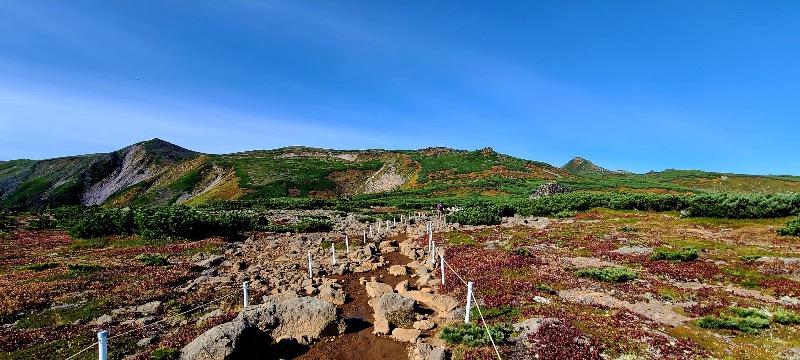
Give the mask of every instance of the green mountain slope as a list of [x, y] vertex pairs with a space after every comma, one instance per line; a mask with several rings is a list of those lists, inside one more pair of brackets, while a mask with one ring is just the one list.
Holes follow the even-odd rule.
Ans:
[[535, 187], [548, 181], [557, 180], [576, 190], [662, 192], [800, 192], [800, 177], [741, 175], [675, 170], [637, 174], [614, 172], [599, 167], [584, 159], [576, 158], [561, 169], [545, 163], [522, 159], [498, 153], [490, 148], [472, 151], [436, 147], [417, 150], [335, 150], [304, 147], [292, 147], [218, 155], [198, 153], [159, 139], [154, 139], [128, 146], [110, 153], [75, 156], [44, 160], [16, 160], [0, 162], [0, 208], [10, 210], [34, 210], [72, 204], [114, 206], [157, 204], [182, 204], [195, 205], [224, 200], [253, 199], [290, 196], [327, 198], [356, 196], [374, 198], [413, 198], [479, 196], [501, 196], [526, 197]]
[[579, 157], [575, 157], [567, 163], [560, 168], [572, 174], [578, 175], [597, 174], [607, 174], [612, 173], [612, 171], [601, 167], [597, 165], [586, 159]]

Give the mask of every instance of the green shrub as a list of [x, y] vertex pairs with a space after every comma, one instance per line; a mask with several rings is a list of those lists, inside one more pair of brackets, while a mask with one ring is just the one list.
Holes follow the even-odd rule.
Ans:
[[773, 313], [773, 318], [775, 322], [784, 325], [795, 325], [800, 324], [800, 317], [795, 314], [791, 312], [782, 310], [778, 310]]
[[696, 260], [700, 255], [698, 251], [694, 248], [686, 248], [682, 250], [656, 250], [653, 255], [649, 256], [651, 260], [667, 260], [677, 262], [684, 262]]
[[705, 316], [707, 317], [700, 318], [697, 323], [701, 328], [715, 329], [729, 329], [742, 331], [748, 334], [754, 334], [760, 329], [768, 327], [771, 320], [759, 317], [747, 317], [743, 318], [731, 317], [727, 317]]
[[449, 214], [446, 218], [449, 223], [456, 223], [464, 225], [496, 225], [501, 223], [501, 218], [495, 209], [489, 208], [469, 208]]
[[45, 215], [46, 216], [42, 216], [29, 219], [25, 227], [26, 230], [38, 230], [55, 229], [57, 226], [57, 222], [49, 216]]
[[626, 268], [592, 268], [590, 269], [584, 269], [576, 271], [576, 276], [583, 277], [589, 277], [597, 280], [609, 282], [624, 282], [636, 279], [638, 274], [634, 271]]
[[47, 263], [39, 263], [26, 265], [21, 267], [21, 269], [26, 270], [38, 271], [42, 271], [58, 267], [59, 265], [60, 264], [54, 262], [51, 262]]
[[783, 228], [779, 228], [777, 231], [779, 235], [788, 236], [800, 236], [800, 216], [799, 216], [787, 222], [787, 223]]
[[738, 316], [743, 318], [752, 317], [756, 317], [764, 319], [769, 319], [769, 317], [766, 313], [762, 311], [757, 309], [748, 308], [730, 307], [730, 312]]
[[525, 247], [520, 247], [518, 248], [508, 249], [507, 251], [508, 253], [526, 257], [533, 257], [533, 255], [529, 249]]
[[[481, 311], [485, 319], [500, 319], [505, 322], [511, 322], [515, 320], [521, 316], [521, 312], [519, 308], [514, 307], [507, 305], [500, 305], [492, 308], [488, 308], [482, 307]], [[471, 311], [471, 318], [476, 319], [480, 319], [480, 313], [477, 307], [473, 307]]]
[[491, 345], [490, 334], [495, 343], [503, 343], [506, 337], [509, 332], [506, 326], [500, 325], [489, 328], [489, 333], [484, 327], [471, 323], [458, 325], [454, 327], [444, 326], [439, 336], [449, 343], [454, 345], [463, 344], [469, 346], [484, 346]]
[[71, 275], [83, 275], [92, 273], [97, 272], [103, 270], [103, 267], [99, 265], [85, 264], [68, 264], [67, 267]]
[[180, 357], [180, 353], [177, 349], [160, 347], [151, 352], [151, 356], [153, 360], [176, 360]]
[[327, 232], [332, 230], [333, 226], [332, 222], [330, 220], [324, 219], [307, 218], [300, 221], [295, 225], [295, 232], [300, 233], [323, 232]]
[[166, 266], [170, 264], [167, 259], [159, 254], [143, 254], [139, 256], [138, 255], [137, 260], [144, 264], [146, 266]]

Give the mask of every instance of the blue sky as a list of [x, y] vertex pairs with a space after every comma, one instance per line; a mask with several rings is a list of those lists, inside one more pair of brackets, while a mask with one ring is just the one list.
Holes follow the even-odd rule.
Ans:
[[574, 156], [583, 156], [604, 167], [641, 172], [671, 168], [747, 173], [800, 175], [800, 161], [796, 161], [800, 117], [800, 1], [314, 1], [0, 1], [0, 159], [43, 158], [111, 151], [155, 136], [203, 153], [223, 153], [297, 145], [344, 149], [414, 149], [437, 145], [469, 150], [490, 146], [499, 152], [560, 166]]

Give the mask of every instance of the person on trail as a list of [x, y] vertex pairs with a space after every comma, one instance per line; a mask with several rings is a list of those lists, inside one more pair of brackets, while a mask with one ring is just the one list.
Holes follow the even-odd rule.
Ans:
[[436, 208], [437, 212], [441, 215], [443, 211], [443, 204], [440, 202], [436, 204]]

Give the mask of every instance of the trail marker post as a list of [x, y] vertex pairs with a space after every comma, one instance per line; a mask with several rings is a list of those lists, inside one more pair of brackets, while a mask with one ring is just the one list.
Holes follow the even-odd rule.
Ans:
[[347, 235], [345, 236], [346, 250], [346, 254], [349, 254], [349, 240]]
[[440, 253], [440, 257], [441, 275], [441, 284], [444, 285], [445, 283], [445, 266], [444, 262], [443, 253]]
[[313, 278], [312, 269], [312, 255], [310, 251], [308, 253], [308, 270], [309, 278], [311, 279]]
[[362, 244], [365, 244], [366, 242], [366, 231], [363, 231], [363, 237]]
[[107, 360], [107, 346], [108, 332], [104, 330], [97, 333], [98, 341], [98, 359], [101, 360]]
[[248, 307], [249, 303], [248, 283], [249, 282], [245, 281], [242, 283], [243, 295], [243, 306], [244, 308]]
[[468, 282], [467, 301], [465, 315], [465, 324], [468, 324], [470, 321], [470, 313], [472, 300], [473, 286], [473, 282], [469, 281], [471, 282]]
[[336, 265], [336, 261], [335, 244], [333, 243], [331, 243], [332, 259], [332, 265]]

